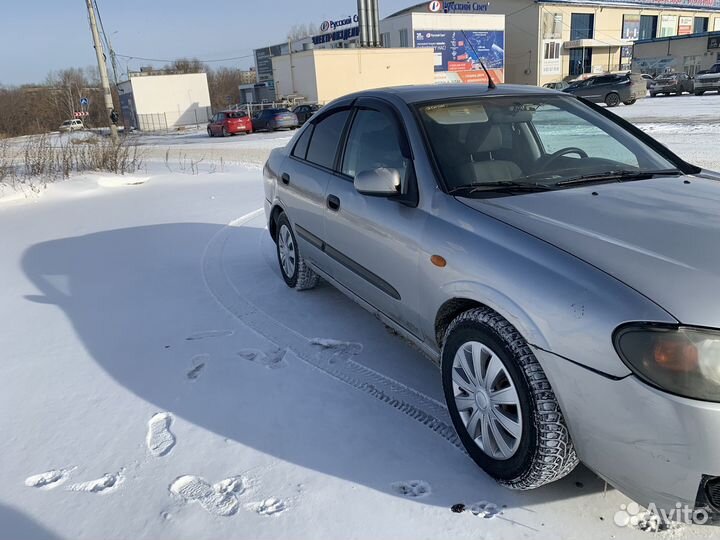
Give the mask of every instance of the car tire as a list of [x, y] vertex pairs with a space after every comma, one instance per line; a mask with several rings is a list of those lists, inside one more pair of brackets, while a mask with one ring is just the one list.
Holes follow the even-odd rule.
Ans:
[[207, 132], [209, 137], [213, 137], [214, 136], [212, 130], [209, 128], [207, 128]]
[[626, 101], [623, 102], [623, 104], [628, 106], [633, 104], [636, 103], [636, 99], [634, 97], [633, 99]]
[[230, 136], [230, 134], [225, 126], [223, 126], [222, 131], [222, 136], [225, 137], [226, 137]]
[[[512, 489], [524, 490], [533, 489], [562, 478], [571, 472], [579, 462], [558, 402], [543, 370], [527, 343], [510, 323], [488, 307], [480, 307], [461, 314], [452, 321], [445, 333], [441, 356], [443, 390], [453, 424], [466, 450], [476, 464], [500, 484]], [[479, 361], [481, 378], [487, 378], [488, 371], [495, 374], [491, 381], [475, 383], [475, 361]], [[485, 437], [488, 450], [483, 449]]]
[[300, 254], [295, 235], [289, 221], [283, 212], [277, 219], [277, 231], [276, 248], [279, 266], [284, 280], [289, 287], [300, 291], [311, 289], [317, 286], [320, 278], [311, 268]]
[[697, 96], [702, 96], [704, 93], [704, 91], [694, 91], [694, 95]]
[[615, 107], [619, 105], [620, 103], [620, 98], [618, 94], [614, 92], [610, 92], [605, 98], [605, 104], [609, 107]]
[[655, 93], [651, 92], [650, 95], [650, 97], [655, 97], [658, 95]]

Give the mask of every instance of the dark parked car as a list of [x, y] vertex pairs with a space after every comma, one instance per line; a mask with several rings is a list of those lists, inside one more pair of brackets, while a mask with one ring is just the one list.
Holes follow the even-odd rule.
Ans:
[[239, 133], [252, 133], [253, 129], [253, 125], [249, 116], [244, 111], [222, 111], [213, 116], [207, 126], [207, 132], [210, 137], [217, 136], [228, 136]]
[[604, 103], [609, 107], [614, 107], [620, 104], [631, 105], [638, 99], [644, 97], [646, 93], [645, 83], [641, 76], [624, 74], [607, 74], [592, 77], [582, 81], [577, 81], [561, 91], [585, 98], [595, 103]]
[[294, 129], [299, 127], [298, 117], [292, 112], [285, 108], [278, 108], [274, 109], [267, 109], [260, 111], [253, 116], [252, 122], [254, 130], [266, 130], [273, 131], [279, 129]]
[[684, 92], [693, 93], [693, 80], [685, 73], [665, 73], [660, 75], [654, 80], [649, 89], [651, 98], [662, 93], [668, 95], [675, 94], [680, 95]]
[[300, 105], [294, 108], [292, 112], [296, 115], [298, 119], [299, 125], [303, 125], [311, 116], [321, 108], [318, 104], [306, 104], [304, 105]]
[[551, 89], [556, 90], [562, 90], [566, 88], [571, 84], [565, 81], [554, 81], [556, 82], [551, 82], [543, 84], [543, 88]]

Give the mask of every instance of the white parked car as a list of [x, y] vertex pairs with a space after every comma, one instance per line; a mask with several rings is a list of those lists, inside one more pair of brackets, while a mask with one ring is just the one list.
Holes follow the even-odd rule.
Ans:
[[59, 128], [59, 132], [69, 132], [81, 130], [85, 129], [83, 121], [79, 119], [70, 119], [72, 120], [67, 120], [62, 123]]
[[695, 95], [701, 95], [707, 91], [716, 91], [720, 93], [720, 62], [715, 64], [710, 69], [698, 73], [695, 78], [694, 89]]

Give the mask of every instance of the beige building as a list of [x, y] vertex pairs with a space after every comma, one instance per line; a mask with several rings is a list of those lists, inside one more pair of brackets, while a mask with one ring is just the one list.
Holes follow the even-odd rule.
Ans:
[[695, 76], [698, 71], [707, 69], [720, 62], [720, 31], [715, 32], [669, 37], [635, 42], [633, 54], [633, 70], [654, 75], [668, 71], [684, 72], [691, 76]]
[[[583, 74], [630, 69], [632, 60], [632, 46], [635, 40], [720, 30], [720, 0], [682, 0], [682, 6], [672, 0], [613, 0], [602, 2], [590, 0], [504, 0], [500, 2], [423, 2], [391, 16], [397, 17], [409, 12], [424, 13], [440, 11], [479, 19], [488, 14], [505, 15], [505, 83], [541, 84]], [[412, 35], [406, 46], [417, 46]]]
[[147, 131], [165, 130], [187, 125], [206, 123], [211, 115], [211, 105], [206, 73], [170, 74], [156, 74], [151, 72], [130, 73], [129, 80], [119, 83], [118, 89], [123, 121], [127, 126]]
[[349, 48], [347, 49], [319, 49], [272, 57], [272, 64], [274, 84], [277, 97], [288, 96], [302, 96], [306, 101], [324, 104], [338, 97], [361, 90], [390, 86], [420, 84], [432, 84], [434, 80], [434, 55], [431, 49]]

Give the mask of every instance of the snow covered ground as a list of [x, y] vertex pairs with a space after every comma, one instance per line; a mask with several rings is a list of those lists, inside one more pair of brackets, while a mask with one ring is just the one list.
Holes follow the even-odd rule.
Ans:
[[[143, 137], [148, 152], [147, 171], [121, 178], [92, 173], [50, 186], [42, 197], [0, 204], [0, 281], [2, 287], [0, 346], [4, 359], [0, 391], [0, 538], [288, 538], [410, 538], [647, 538], [647, 532], [614, 524], [614, 516], [631, 501], [582, 467], [558, 483], [530, 492], [512, 492], [497, 486], [459, 449], [444, 407], [437, 368], [367, 313], [326, 284], [302, 294], [288, 289], [280, 277], [271, 240], [264, 228], [260, 166], [270, 148], [287, 143], [289, 133], [214, 139], [195, 133]], [[720, 157], [715, 155], [720, 96], [646, 99], [615, 111], [643, 127], [690, 161], [720, 169]], [[710, 538], [714, 528], [683, 527], [660, 534], [680, 538]], [[196, 175], [187, 163], [201, 159]]]

